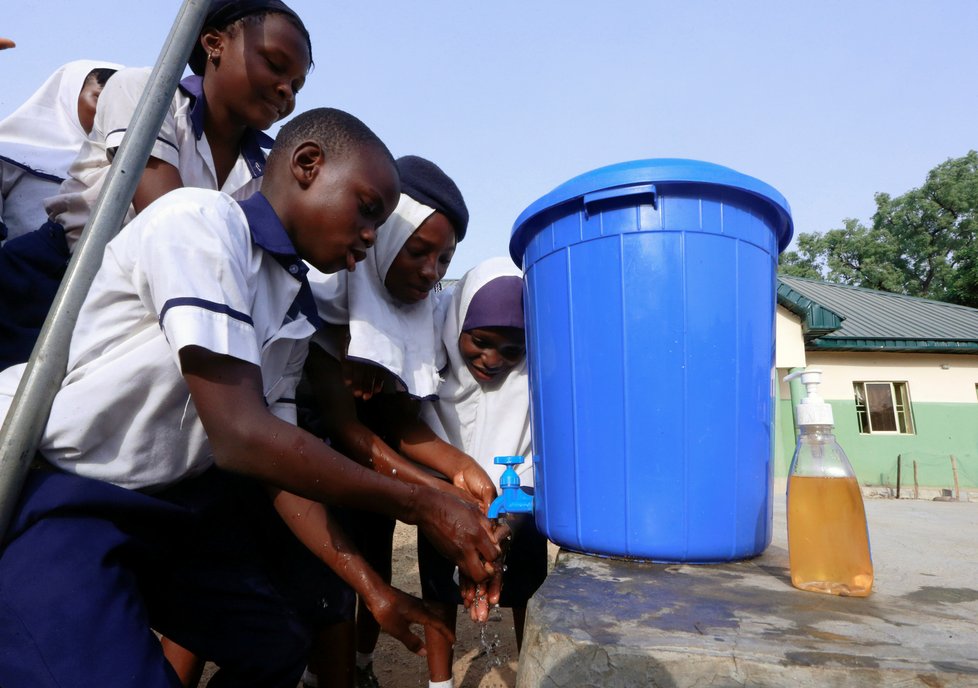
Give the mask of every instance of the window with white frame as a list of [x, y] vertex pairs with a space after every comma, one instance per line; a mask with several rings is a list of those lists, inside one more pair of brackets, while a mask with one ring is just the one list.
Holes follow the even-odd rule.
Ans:
[[905, 434], [915, 434], [907, 382], [867, 381], [853, 383], [860, 432], [866, 434], [888, 433]]

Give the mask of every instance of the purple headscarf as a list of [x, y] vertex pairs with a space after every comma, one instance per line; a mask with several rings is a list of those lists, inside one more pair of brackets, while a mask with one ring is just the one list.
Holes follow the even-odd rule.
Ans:
[[465, 331], [486, 327], [511, 327], [525, 329], [523, 305], [523, 279], [515, 276], [500, 276], [486, 283], [473, 297], [469, 305], [461, 329]]

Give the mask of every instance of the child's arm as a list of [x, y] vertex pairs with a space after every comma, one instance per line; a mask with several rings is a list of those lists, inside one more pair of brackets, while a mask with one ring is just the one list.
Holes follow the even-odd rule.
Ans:
[[398, 394], [398, 398], [384, 399], [383, 403], [393, 406], [385, 415], [392, 433], [397, 439], [396, 449], [413, 461], [429, 467], [449, 477], [454, 485], [472, 495], [487, 511], [492, 501], [497, 495], [496, 488], [486, 472], [475, 459], [439, 437], [420, 416], [420, 402]]
[[443, 488], [445, 483], [401, 456], [358, 418], [353, 392], [345, 384], [340, 362], [315, 344], [310, 344], [305, 370], [310, 381], [322, 416], [322, 420], [329, 433], [330, 439], [338, 443], [346, 455], [363, 465], [385, 475], [394, 476], [405, 482], [437, 488]]
[[280, 490], [271, 489], [273, 503], [279, 514], [299, 540], [355, 590], [383, 630], [400, 641], [411, 651], [422, 656], [426, 654], [424, 641], [410, 630], [410, 624], [433, 625], [438, 632], [444, 634], [454, 642], [454, 634], [437, 616], [429, 611], [423, 602], [385, 583], [363, 558], [329, 514], [324, 505]]
[[207, 434], [216, 465], [223, 469], [253, 477], [267, 484], [312, 500], [383, 513], [422, 528], [443, 555], [456, 562], [464, 574], [477, 581], [486, 579], [493, 571], [491, 563], [501, 554], [490, 524], [475, 506], [438, 489], [404, 483], [366, 469], [335, 451], [315, 436], [273, 415], [264, 404], [261, 370], [255, 365], [230, 356], [217, 354], [196, 346], [185, 346], [179, 352], [182, 371], [199, 417]]
[[158, 198], [172, 190], [184, 187], [183, 181], [176, 167], [155, 157], [150, 157], [142, 174], [133, 197], [132, 204], [137, 214]]

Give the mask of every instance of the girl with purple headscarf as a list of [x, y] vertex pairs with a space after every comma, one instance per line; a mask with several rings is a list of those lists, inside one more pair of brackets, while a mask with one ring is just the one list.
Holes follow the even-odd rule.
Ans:
[[[497, 484], [504, 467], [494, 464], [495, 455], [523, 455], [526, 461], [518, 468], [523, 486], [533, 486], [527, 371], [521, 274], [508, 258], [491, 258], [472, 269], [456, 284], [446, 310], [441, 339], [448, 360], [436, 401], [424, 402], [422, 418], [442, 440], [474, 458]], [[514, 534], [506, 560], [500, 606], [512, 607], [517, 645], [521, 645], [526, 603], [545, 578], [547, 567], [547, 540], [537, 532], [530, 516], [517, 520], [510, 518]], [[450, 628], [455, 627], [457, 605], [462, 602], [457, 584], [453, 580], [454, 564], [441, 557], [419, 533], [418, 551], [423, 597]], [[453, 646], [438, 634], [426, 631], [430, 687], [452, 688]]]

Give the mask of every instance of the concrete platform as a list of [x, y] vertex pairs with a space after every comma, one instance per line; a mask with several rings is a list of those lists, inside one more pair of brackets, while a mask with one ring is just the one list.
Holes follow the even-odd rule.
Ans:
[[866, 599], [846, 598], [799, 591], [790, 585], [783, 490], [776, 501], [773, 544], [758, 558], [724, 565], [662, 565], [598, 558], [561, 550], [552, 574], [531, 601], [516, 688], [769, 686], [914, 686], [939, 687], [978, 686], [978, 503], [868, 499], [866, 503], [875, 573], [874, 593]]

